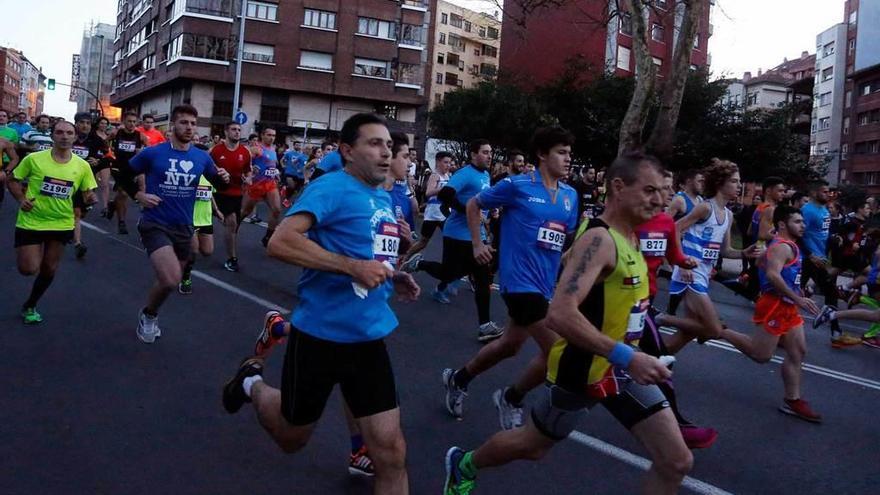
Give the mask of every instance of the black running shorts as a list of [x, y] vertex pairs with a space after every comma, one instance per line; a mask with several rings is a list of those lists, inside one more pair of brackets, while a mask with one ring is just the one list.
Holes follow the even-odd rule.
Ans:
[[[218, 193], [213, 196], [219, 210], [224, 217], [224, 218], [234, 213], [240, 217], [242, 205], [242, 196], [236, 196]], [[238, 218], [239, 222], [242, 218]]]
[[179, 260], [188, 260], [191, 253], [191, 244], [194, 231], [193, 226], [165, 226], [157, 223], [145, 221], [138, 222], [138, 229], [142, 243], [148, 255], [161, 248], [167, 246], [171, 246]]
[[424, 220], [421, 225], [420, 231], [421, 237], [427, 240], [431, 238], [435, 230], [439, 228], [442, 232], [444, 221], [428, 220]]
[[39, 245], [52, 241], [56, 241], [65, 244], [69, 243], [73, 238], [74, 230], [65, 230], [61, 231], [55, 230], [33, 230], [16, 227], [14, 235], [14, 248], [29, 245]]
[[541, 320], [546, 317], [549, 305], [549, 301], [541, 293], [502, 293], [502, 297], [508, 309], [508, 314], [511, 319], [516, 325], [524, 327], [528, 326]]
[[292, 327], [284, 362], [281, 388], [282, 414], [289, 423], [300, 426], [315, 423], [321, 416], [327, 401], [335, 385], [339, 384], [342, 394], [354, 417], [359, 418], [369, 416], [398, 408], [398, 401], [395, 380], [384, 339], [357, 343], [339, 343], [316, 338]]

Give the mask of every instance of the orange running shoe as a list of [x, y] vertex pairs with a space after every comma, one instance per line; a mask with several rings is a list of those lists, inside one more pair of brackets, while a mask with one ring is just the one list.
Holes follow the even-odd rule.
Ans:
[[272, 310], [266, 313], [264, 320], [264, 325], [255, 344], [254, 352], [254, 356], [265, 359], [271, 350], [276, 344], [283, 343], [285, 339], [285, 336], [278, 337], [273, 334], [272, 329], [275, 324], [279, 322], [285, 322], [280, 312]]

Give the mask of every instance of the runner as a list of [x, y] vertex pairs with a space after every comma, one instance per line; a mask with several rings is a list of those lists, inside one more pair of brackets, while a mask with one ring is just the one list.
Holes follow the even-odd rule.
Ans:
[[0, 157], [2, 157], [2, 162], [0, 168], [0, 203], [1, 205], [5, 196], [6, 184], [8, 177], [19, 162], [19, 157], [15, 150], [15, 146], [13, 142], [5, 138], [0, 137]]
[[304, 170], [309, 157], [302, 153], [302, 145], [301, 141], [294, 141], [293, 148], [285, 152], [282, 157], [283, 171], [283, 175], [285, 187], [285, 196], [286, 206], [289, 207], [290, 200], [293, 196], [301, 191], [305, 184], [305, 179]]
[[112, 151], [115, 158], [111, 166], [111, 171], [114, 181], [114, 189], [116, 193], [114, 200], [114, 207], [107, 210], [105, 216], [110, 221], [115, 213], [118, 221], [117, 228], [117, 234], [128, 235], [128, 230], [126, 224], [128, 196], [123, 185], [134, 182], [135, 174], [130, 165], [130, 160], [147, 145], [147, 138], [135, 129], [137, 121], [137, 114], [133, 112], [126, 112], [123, 116], [123, 127], [117, 130], [112, 143]]
[[141, 125], [136, 130], [146, 137], [147, 142], [147, 146], [152, 146], [163, 143], [167, 141], [166, 133], [171, 131], [170, 129], [164, 133], [154, 127], [154, 116], [150, 114], [143, 114], [141, 121]]
[[17, 132], [13, 127], [9, 125], [9, 113], [0, 107], [0, 137], [8, 140], [17, 145], [19, 142], [22, 135]]
[[[491, 162], [492, 148], [487, 140], [479, 139], [472, 142], [469, 147], [471, 159], [471, 163], [454, 175], [438, 194], [443, 205], [451, 210], [443, 229], [443, 254], [442, 263], [423, 261], [421, 254], [413, 255], [401, 269], [410, 273], [422, 270], [441, 282], [431, 294], [434, 299], [443, 304], [450, 304], [448, 285], [466, 275], [470, 275], [473, 279], [479, 326], [477, 340], [484, 342], [500, 337], [504, 330], [490, 319], [490, 278], [488, 265], [479, 264], [473, 256], [473, 248], [467, 222], [465, 206], [470, 199], [484, 189], [489, 188], [489, 178], [488, 167]], [[486, 230], [484, 225], [481, 231], [482, 240], [486, 241]]]
[[398, 251], [406, 253], [412, 243], [412, 229], [415, 224], [414, 212], [418, 211], [418, 206], [408, 184], [407, 177], [410, 162], [409, 139], [405, 134], [394, 131], [391, 135], [392, 141], [392, 155], [389, 170], [383, 189], [388, 192], [392, 202], [392, 210], [400, 227], [400, 234], [401, 244]]
[[[384, 339], [399, 323], [387, 302], [393, 288], [403, 298], [415, 301], [420, 290], [410, 275], [390, 270], [398, 257], [399, 229], [392, 212], [389, 196], [378, 188], [385, 180], [389, 169], [391, 138], [383, 119], [373, 114], [358, 114], [346, 120], [341, 132], [341, 152], [347, 161], [343, 172], [331, 174], [305, 189], [270, 242], [268, 250], [270, 256], [305, 268], [298, 287], [300, 301], [293, 313], [281, 389], [271, 388], [263, 379], [263, 359], [256, 357], [243, 360], [236, 375], [223, 388], [223, 404], [228, 413], [236, 413], [244, 403], [252, 401], [259, 421], [280, 448], [289, 454], [300, 450], [308, 443], [333, 388], [338, 383], [372, 456], [375, 470], [375, 494], [408, 494], [408, 479], [405, 464], [405, 443], [401, 426], [395, 381]], [[273, 338], [282, 338], [272, 329]], [[281, 332], [286, 325], [275, 326]]]
[[33, 128], [28, 120], [28, 115], [24, 112], [19, 112], [16, 116], [16, 121], [8, 124], [9, 127], [15, 130], [18, 136], [22, 136], [28, 132], [33, 129]]
[[434, 233], [438, 228], [442, 231], [446, 217], [441, 210], [441, 203], [437, 196], [440, 191], [446, 186], [450, 178], [449, 169], [453, 159], [453, 155], [445, 151], [440, 151], [435, 156], [435, 169], [428, 179], [426, 191], [427, 200], [420, 230], [420, 237], [410, 248], [406, 255], [404, 262], [425, 249]]
[[228, 172], [230, 176], [229, 186], [225, 189], [217, 191], [214, 198], [224, 224], [224, 238], [227, 254], [227, 259], [223, 267], [228, 271], [236, 273], [239, 269], [237, 251], [237, 237], [242, 218], [241, 213], [242, 205], [243, 185], [250, 182], [252, 173], [251, 164], [251, 155], [248, 147], [241, 143], [241, 125], [231, 121], [226, 123], [224, 131], [226, 137], [222, 142], [211, 149], [210, 155], [217, 167], [222, 168]]
[[264, 201], [271, 211], [267, 230], [261, 242], [266, 247], [278, 223], [281, 206], [278, 184], [280, 177], [278, 166], [278, 159], [274, 144], [276, 133], [275, 129], [266, 126], [260, 133], [260, 144], [251, 147], [253, 176], [247, 188], [247, 196], [243, 197], [242, 217], [246, 218], [254, 211], [258, 202]]
[[562, 251], [569, 243], [578, 223], [577, 192], [559, 180], [569, 173], [574, 136], [562, 128], [538, 128], [532, 139], [538, 167], [534, 173], [507, 178], [470, 199], [467, 204], [467, 220], [472, 239], [474, 258], [482, 265], [488, 264], [494, 256], [494, 249], [481, 241], [481, 209], [504, 208], [501, 219], [500, 280], [501, 295], [508, 309], [509, 320], [502, 337], [484, 346], [463, 367], [456, 370], [447, 367], [443, 372], [446, 410], [455, 418], [461, 420], [468, 386], [473, 379], [505, 359], [516, 355], [530, 335], [540, 347], [540, 352], [517, 383], [496, 391], [493, 396], [502, 429], [507, 430], [522, 426], [523, 399], [528, 392], [542, 383], [547, 370], [546, 355], [559, 337], [544, 324], [549, 302], [553, 294]]
[[[91, 114], [86, 111], [75, 114], [74, 123], [76, 130], [76, 138], [72, 147], [72, 153], [88, 162], [94, 177], [99, 177], [101, 172], [109, 165], [104, 158], [108, 150], [106, 143], [91, 132]], [[82, 242], [81, 231], [81, 220], [91, 208], [91, 204], [86, 204], [81, 191], [77, 191], [73, 197], [73, 203], [75, 218], [75, 224], [73, 240], [76, 259], [82, 259], [87, 251], [87, 246]]]
[[821, 422], [821, 416], [813, 411], [807, 402], [801, 398], [801, 368], [806, 351], [806, 344], [803, 327], [803, 319], [797, 310], [801, 308], [815, 315], [819, 313], [819, 309], [811, 299], [803, 296], [800, 287], [802, 257], [798, 242], [804, 235], [805, 227], [802, 215], [793, 207], [782, 205], [775, 207], [773, 222], [776, 233], [759, 263], [759, 272], [761, 295], [756, 305], [753, 321], [761, 327], [751, 337], [726, 328], [722, 332], [722, 337], [750, 358], [759, 363], [769, 362], [779, 344], [785, 349], [786, 357], [782, 364], [782, 377], [785, 390], [784, 402], [779, 411], [815, 423]]
[[663, 180], [657, 159], [639, 154], [628, 154], [616, 159], [606, 174], [607, 194], [605, 210], [575, 243], [548, 311], [547, 325], [561, 336], [548, 357], [547, 384], [525, 427], [497, 433], [476, 450], [467, 452], [457, 447], [450, 448], [446, 457], [446, 495], [467, 495], [473, 491], [478, 470], [506, 464], [518, 459], [540, 460], [554, 445], [568, 437], [589, 409], [601, 404], [646, 447], [653, 461], [643, 483], [653, 493], [674, 494], [691, 468], [693, 458], [682, 438], [668, 403], [656, 385], [671, 376], [671, 372], [661, 360], [637, 350], [648, 302], [647, 269], [634, 238], [634, 227], [647, 221], [659, 211], [663, 202]]
[[315, 168], [311, 176], [310, 180], [315, 180], [324, 174], [342, 170], [344, 164], [340, 152], [336, 150], [333, 143], [329, 141], [325, 141], [321, 146], [322, 154], [322, 158]]
[[222, 218], [222, 214], [218, 209], [214, 199], [214, 188], [204, 176], [200, 176], [197, 188], [193, 216], [194, 233], [192, 238], [190, 254], [182, 273], [181, 281], [178, 285], [178, 293], [186, 295], [193, 294], [191, 274], [196, 260], [197, 253], [205, 257], [210, 257], [214, 250], [213, 231], [213, 215]]
[[[20, 203], [16, 224], [14, 245], [16, 249], [18, 270], [23, 276], [37, 275], [30, 294], [22, 307], [21, 314], [25, 324], [35, 324], [44, 321], [36, 307], [39, 300], [51, 284], [61, 260], [65, 244], [72, 240], [74, 225], [73, 196], [77, 191], [83, 191], [85, 204], [95, 203], [94, 190], [97, 186], [88, 164], [71, 152], [76, 133], [74, 125], [69, 122], [59, 121], [51, 131], [54, 143], [51, 149], [29, 154], [14, 170], [9, 185], [10, 194]], [[27, 186], [22, 185], [27, 180]]]
[[682, 295], [689, 320], [703, 323], [692, 328], [677, 324], [679, 331], [666, 341], [667, 348], [672, 354], [676, 353], [695, 337], [705, 340], [720, 337], [723, 325], [713, 304], [708, 295], [710, 275], [719, 257], [739, 259], [743, 256], [755, 258], [761, 254], [761, 249], [753, 244], [742, 250], [730, 248], [730, 230], [733, 214], [725, 205], [737, 197], [741, 186], [738, 167], [735, 163], [715, 158], [705, 172], [705, 188], [708, 199], [696, 205], [688, 215], [676, 222], [676, 227], [681, 234], [684, 253], [696, 259], [699, 263], [692, 270], [674, 267], [668, 293]]
[[677, 221], [691, 212], [696, 205], [703, 201], [702, 193], [703, 193], [705, 179], [701, 170], [696, 168], [691, 168], [682, 172], [677, 185], [681, 188], [676, 194], [669, 208], [668, 213]]
[[20, 144], [22, 150], [25, 157], [30, 153], [34, 152], [47, 150], [53, 147], [53, 138], [51, 128], [51, 123], [50, 118], [46, 115], [41, 115], [36, 118], [36, 127], [21, 137]]
[[137, 175], [137, 186], [131, 181], [125, 184], [127, 192], [136, 198], [143, 208], [138, 226], [141, 239], [156, 275], [156, 281], [149, 293], [146, 305], [139, 312], [137, 335], [142, 342], [150, 344], [162, 335], [158, 322], [158, 311], [167, 297], [181, 282], [181, 273], [190, 255], [193, 233], [193, 215], [199, 177], [203, 175], [220, 189], [229, 181], [229, 175], [225, 170], [216, 168], [209, 155], [191, 145], [198, 114], [196, 109], [190, 105], [178, 105], [171, 112], [172, 133], [171, 141], [149, 147], [131, 159], [130, 166], [133, 173]]
[[578, 194], [578, 208], [580, 221], [585, 222], [597, 215], [596, 207], [599, 197], [598, 189], [599, 185], [596, 181], [596, 171], [594, 167], [587, 167], [581, 176], [581, 180], [575, 182], [574, 187]]

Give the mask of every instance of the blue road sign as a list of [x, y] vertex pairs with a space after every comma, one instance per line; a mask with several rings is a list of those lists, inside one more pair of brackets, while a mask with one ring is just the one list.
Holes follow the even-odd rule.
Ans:
[[242, 111], [238, 111], [235, 115], [234, 117], [234, 121], [239, 124], [241, 125], [245, 124], [248, 120], [247, 114], [246, 113]]

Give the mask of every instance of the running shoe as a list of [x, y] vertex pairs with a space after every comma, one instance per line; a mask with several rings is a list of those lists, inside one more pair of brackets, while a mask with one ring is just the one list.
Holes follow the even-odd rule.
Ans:
[[814, 318], [812, 325], [813, 329], [817, 329], [821, 326], [830, 321], [836, 311], [832, 306], [824, 305], [819, 314]]
[[493, 401], [498, 412], [500, 425], [503, 430], [509, 430], [523, 426], [523, 408], [512, 404], [507, 401], [505, 397], [506, 392], [510, 387], [496, 390], [493, 394]]
[[255, 214], [250, 217], [245, 218], [244, 222], [245, 221], [252, 224], [258, 224], [262, 222], [263, 220], [257, 215]]
[[435, 288], [432, 292], [432, 298], [436, 301], [442, 304], [450, 304], [451, 302], [447, 294], [448, 288], [445, 290], [440, 290], [439, 288]]
[[445, 405], [448, 412], [455, 418], [459, 420], [463, 419], [463, 403], [464, 399], [467, 395], [466, 389], [459, 387], [455, 382], [454, 378], [455, 370], [446, 367], [442, 374], [445, 391]]
[[126, 235], [129, 233], [125, 222], [123, 221], [119, 221], [118, 223], [118, 227], [117, 232], [119, 235]]
[[475, 487], [475, 478], [466, 477], [461, 471], [459, 464], [464, 456], [466, 451], [458, 447], [451, 447], [448, 451], [445, 459], [446, 475], [446, 479], [444, 487], [444, 495], [470, 495]]
[[408, 258], [407, 261], [401, 265], [400, 270], [407, 273], [414, 273], [418, 271], [418, 266], [419, 262], [423, 260], [423, 256], [421, 253], [417, 253]]
[[459, 289], [462, 284], [466, 283], [466, 279], [459, 279], [449, 283], [447, 287], [446, 292], [449, 297], [457, 297]]
[[22, 308], [21, 314], [24, 323], [29, 325], [41, 323], [43, 320], [41, 315], [37, 311], [35, 307], [28, 308]]
[[680, 425], [680, 430], [683, 438], [686, 444], [689, 449], [697, 449], [708, 448], [714, 443], [717, 438], [718, 434], [716, 430], [712, 428], [699, 427], [695, 425]]
[[137, 337], [143, 342], [149, 344], [154, 343], [157, 338], [161, 337], [161, 331], [158, 324], [158, 316], [152, 317], [145, 314], [142, 309], [139, 315], [139, 321], [137, 329]]
[[490, 291], [499, 291], [500, 289], [500, 285], [496, 283], [491, 283], [490, 286]]
[[264, 325], [255, 344], [254, 351], [254, 356], [265, 359], [268, 355], [271, 349], [277, 344], [284, 342], [285, 338], [273, 336], [272, 327], [279, 322], [285, 322], [280, 312], [272, 310], [266, 313], [264, 319]]
[[255, 357], [250, 358], [246, 358], [241, 362], [238, 370], [235, 376], [225, 383], [223, 390], [222, 400], [225, 410], [230, 414], [234, 414], [246, 403], [251, 402], [251, 398], [247, 396], [244, 390], [243, 385], [244, 380], [249, 377], [258, 375], [262, 376], [263, 370], [263, 361]]
[[822, 419], [821, 415], [813, 411], [806, 400], [800, 399], [790, 400], [792, 399], [785, 399], [784, 404], [780, 406], [779, 411], [785, 414], [791, 415], [810, 422], [817, 423], [821, 423]]
[[115, 206], [112, 208], [107, 208], [106, 211], [105, 217], [108, 221], [112, 219], [115, 213]]
[[844, 332], [837, 335], [832, 336], [831, 340], [831, 344], [832, 348], [839, 349], [859, 345], [862, 343], [862, 339], [854, 336], [850, 334]]
[[224, 268], [228, 271], [233, 272], [237, 272], [239, 271], [238, 260], [237, 258], [229, 258], [224, 264]]
[[374, 476], [374, 467], [371, 459], [369, 456], [366, 446], [362, 446], [357, 452], [350, 454], [350, 460], [348, 469], [350, 474], [355, 475], [361, 475], [370, 477]]
[[880, 348], [880, 337], [876, 336], [872, 337], [863, 337], [862, 342], [864, 345], [875, 348]]
[[84, 244], [80, 243], [74, 245], [76, 259], [80, 259], [84, 258], [87, 252], [88, 248]]
[[498, 326], [494, 321], [490, 321], [479, 326], [478, 337], [478, 342], [487, 342], [496, 339], [500, 337], [504, 334], [504, 328]]
[[188, 295], [192, 294], [193, 290], [192, 285], [192, 278], [188, 278], [181, 281], [178, 286], [178, 292], [184, 295]]

